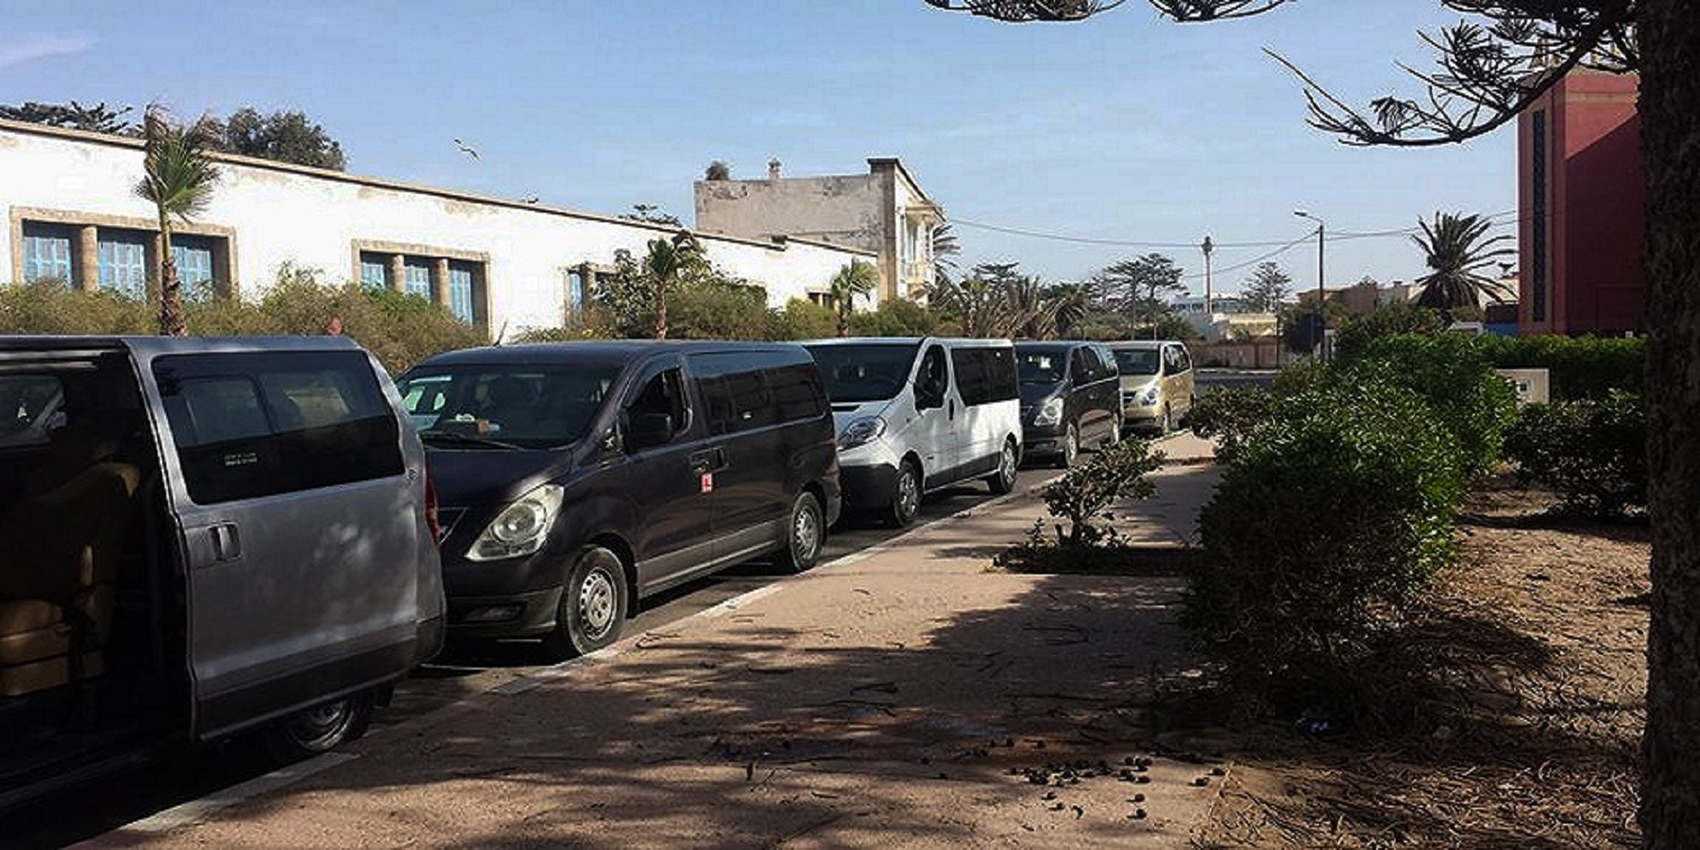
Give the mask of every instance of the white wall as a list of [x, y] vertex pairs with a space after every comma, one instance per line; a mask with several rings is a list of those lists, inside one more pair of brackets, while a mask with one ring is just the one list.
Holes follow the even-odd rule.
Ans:
[[[564, 294], [563, 268], [586, 262], [610, 264], [618, 248], [642, 256], [649, 240], [671, 234], [667, 228], [445, 191], [236, 158], [220, 162], [221, 180], [209, 207], [195, 223], [231, 229], [235, 282], [244, 294], [252, 296], [271, 284], [284, 261], [323, 271], [328, 282], [348, 281], [356, 272], [355, 240], [400, 243], [487, 255], [491, 332], [560, 325]], [[123, 216], [151, 222], [154, 208], [131, 191], [143, 172], [138, 142], [0, 122], [0, 209], [32, 208], [102, 217]], [[871, 259], [866, 252], [793, 240], [777, 245], [699, 234], [711, 261], [729, 273], [767, 286], [769, 305], [778, 306], [811, 290], [822, 291], [834, 272], [854, 259]], [[14, 264], [12, 239], [0, 240], [0, 274], [9, 277]]]

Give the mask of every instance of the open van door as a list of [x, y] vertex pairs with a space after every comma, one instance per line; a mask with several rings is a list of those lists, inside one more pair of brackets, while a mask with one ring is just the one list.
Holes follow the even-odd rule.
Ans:
[[239, 342], [205, 343], [198, 350], [164, 339], [130, 341], [155, 429], [161, 436], [161, 469], [187, 609], [187, 657], [192, 693], [192, 736], [208, 741], [340, 698], [363, 694], [403, 676], [417, 661], [421, 602], [441, 587], [422, 587], [439, 568], [424, 518], [424, 452], [404, 427], [369, 354], [345, 340], [267, 340], [263, 349]]

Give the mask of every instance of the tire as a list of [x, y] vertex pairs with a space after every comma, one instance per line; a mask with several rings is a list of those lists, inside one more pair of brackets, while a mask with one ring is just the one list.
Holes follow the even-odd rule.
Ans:
[[1124, 436], [1125, 423], [1123, 413], [1118, 410], [1114, 414], [1112, 431], [1103, 445], [1108, 446], [1119, 444], [1122, 440]]
[[891, 502], [887, 510], [888, 518], [895, 527], [901, 528], [911, 525], [919, 511], [921, 492], [920, 471], [912, 461], [905, 461], [900, 464], [894, 484]]
[[780, 551], [777, 561], [782, 568], [792, 573], [799, 573], [810, 569], [817, 563], [821, 553], [826, 533], [824, 518], [819, 502], [812, 493], [805, 491], [798, 496], [790, 514], [785, 548]]
[[1005, 495], [1014, 489], [1019, 461], [1017, 449], [1013, 440], [1007, 440], [1000, 454], [999, 465], [996, 471], [984, 479], [993, 495]]
[[268, 727], [263, 734], [262, 742], [266, 755], [275, 765], [287, 765], [320, 755], [347, 741], [359, 739], [368, 729], [373, 709], [374, 697], [371, 692], [362, 692], [299, 711]]
[[1173, 424], [1171, 408], [1169, 404], [1165, 403], [1162, 414], [1157, 425], [1158, 431], [1158, 436], [1166, 436], [1172, 432], [1173, 428]]
[[1066, 427], [1062, 448], [1057, 460], [1057, 468], [1066, 469], [1072, 468], [1078, 460], [1079, 450], [1079, 436], [1077, 426], [1071, 422]]
[[544, 649], [551, 657], [562, 660], [596, 651], [612, 644], [620, 638], [628, 605], [628, 591], [623, 564], [618, 555], [602, 546], [588, 546], [580, 552], [564, 584], [553, 631], [543, 638]]

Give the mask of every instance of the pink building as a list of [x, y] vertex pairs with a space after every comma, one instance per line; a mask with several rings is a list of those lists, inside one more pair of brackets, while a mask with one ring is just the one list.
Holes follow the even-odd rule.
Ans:
[[1577, 70], [1562, 80], [1519, 116], [1520, 300], [1518, 320], [1522, 334], [1542, 333], [1615, 335], [1644, 329], [1645, 291], [1642, 263], [1644, 185], [1636, 104], [1638, 77]]

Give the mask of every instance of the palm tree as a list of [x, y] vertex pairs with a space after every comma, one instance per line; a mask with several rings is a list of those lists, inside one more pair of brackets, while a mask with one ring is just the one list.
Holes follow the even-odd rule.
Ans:
[[188, 223], [209, 205], [218, 174], [209, 157], [213, 139], [211, 122], [204, 118], [187, 127], [174, 125], [164, 107], [153, 105], [148, 108], [144, 122], [144, 177], [134, 188], [135, 194], [155, 205], [161, 234], [160, 267], [160, 335], [182, 336], [187, 332], [181, 285], [172, 249], [172, 220]]
[[878, 282], [878, 273], [873, 264], [854, 259], [838, 271], [829, 283], [828, 292], [837, 315], [837, 336], [842, 337], [848, 336], [850, 318], [853, 312], [853, 300], [857, 295], [865, 296], [874, 290]]
[[1416, 279], [1421, 288], [1416, 303], [1420, 306], [1438, 309], [1447, 317], [1453, 308], [1464, 306], [1480, 306], [1484, 293], [1497, 301], [1509, 296], [1511, 290], [1497, 279], [1481, 273], [1481, 269], [1498, 264], [1496, 259], [1516, 253], [1510, 246], [1494, 247], [1513, 238], [1505, 234], [1483, 239], [1492, 224], [1480, 215], [1457, 215], [1436, 212], [1433, 226], [1419, 219], [1423, 234], [1410, 237], [1424, 252], [1430, 273]]
[[946, 222], [933, 227], [930, 243], [934, 267], [934, 279], [940, 281], [948, 281], [958, 268], [955, 257], [960, 255], [961, 248], [950, 224]]
[[654, 285], [655, 305], [654, 339], [666, 339], [667, 329], [667, 289], [702, 269], [707, 264], [701, 245], [689, 231], [682, 229], [669, 238], [651, 240], [648, 244], [649, 251], [643, 262], [644, 271], [650, 276]]

